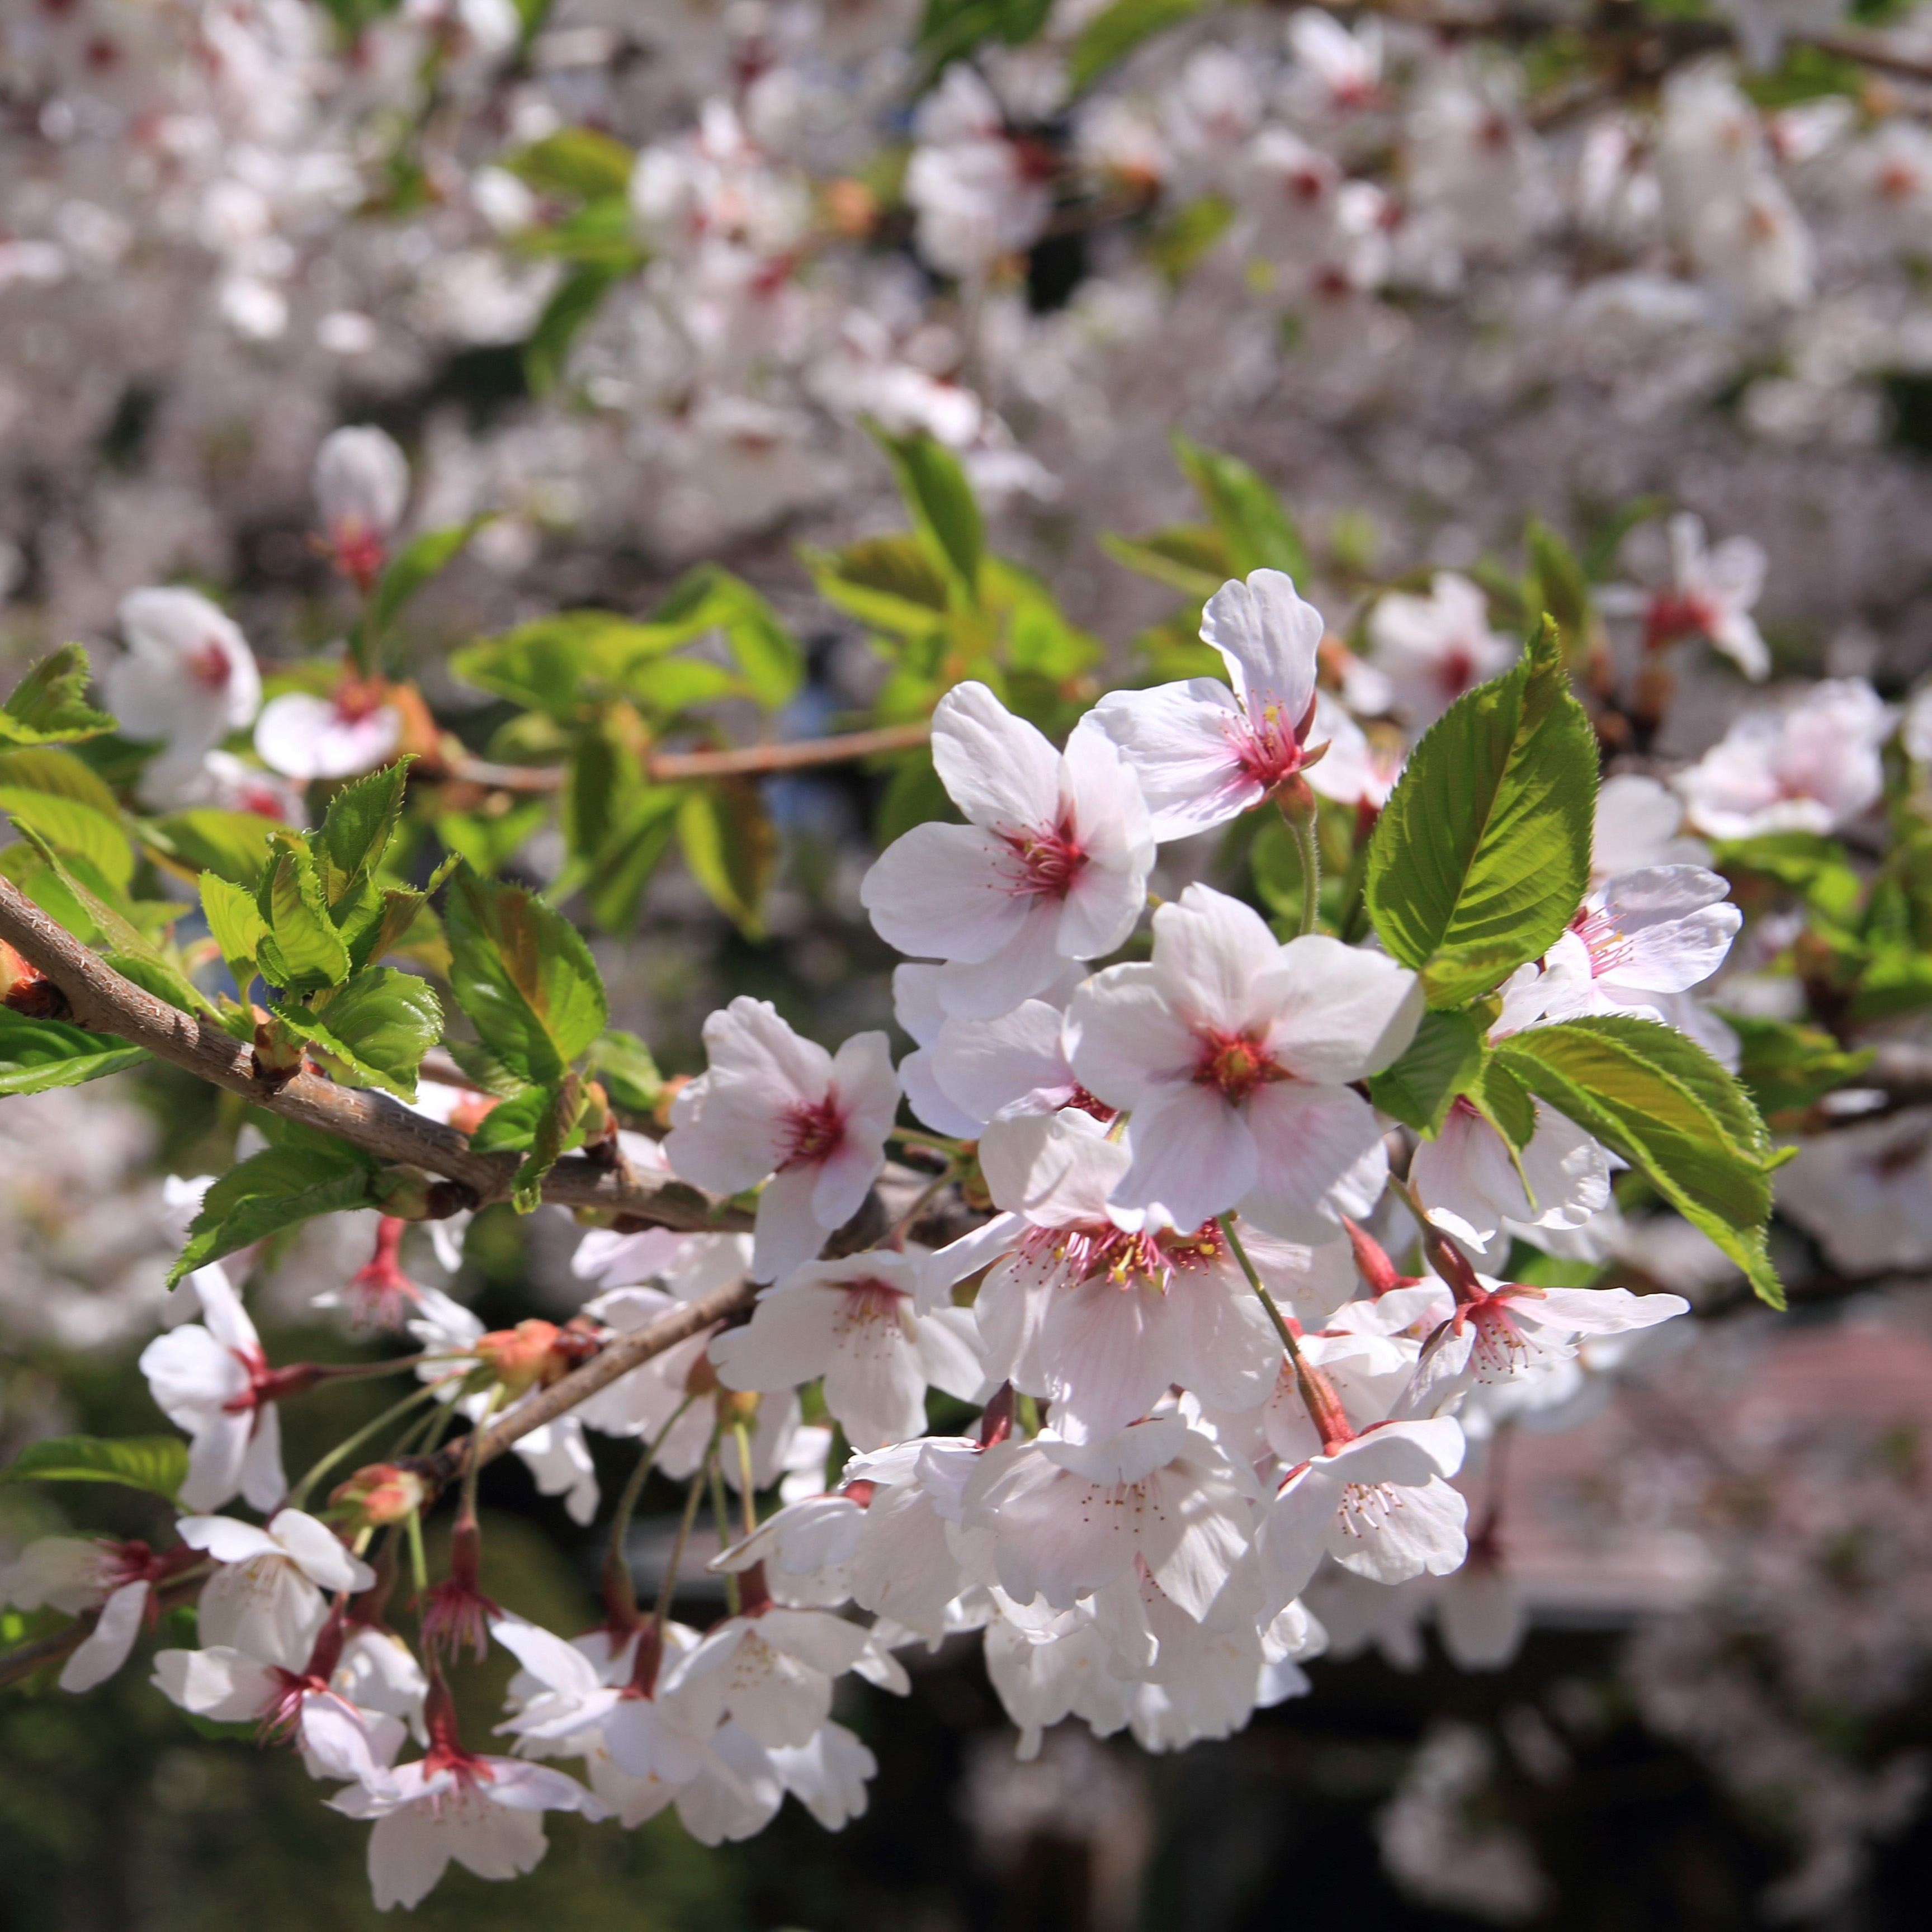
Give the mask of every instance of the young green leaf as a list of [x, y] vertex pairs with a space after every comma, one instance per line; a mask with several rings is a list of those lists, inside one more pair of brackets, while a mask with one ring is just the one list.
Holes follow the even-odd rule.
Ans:
[[612, 1105], [624, 1112], [639, 1115], [648, 1114], [656, 1107], [663, 1095], [663, 1080], [648, 1044], [637, 1035], [622, 1030], [608, 1029], [594, 1042], [588, 1059], [592, 1075], [602, 1084]]
[[1465, 694], [1426, 733], [1412, 756], [1372, 837], [1365, 898], [1382, 941], [1394, 958], [1424, 973], [1432, 1006], [1454, 1006], [1491, 989], [1518, 965], [1540, 956], [1564, 932], [1588, 886], [1596, 787], [1596, 744], [1587, 718], [1571, 693], [1554, 627], [1549, 622], [1510, 672]]
[[112, 816], [73, 797], [0, 783], [0, 808], [18, 825], [30, 825], [63, 854], [85, 860], [118, 892], [125, 892], [133, 879], [134, 857], [117, 813]]
[[368, 621], [373, 634], [379, 638], [418, 590], [449, 566], [478, 530], [493, 519], [494, 513], [485, 512], [472, 517], [464, 523], [428, 532], [416, 538], [388, 563], [376, 584]]
[[272, 1003], [271, 1011], [338, 1064], [332, 1070], [351, 1085], [381, 1087], [405, 1101], [414, 1101], [417, 1070], [424, 1055], [441, 1036], [442, 1010], [432, 988], [420, 977], [394, 968], [374, 968], [357, 974], [318, 1009], [308, 1009], [290, 1002]]
[[985, 546], [983, 524], [970, 485], [956, 457], [925, 432], [896, 438], [874, 427], [873, 434], [886, 456], [916, 529], [934, 561], [948, 566], [958, 580], [968, 603], [977, 603]]
[[549, 1094], [536, 1122], [528, 1150], [512, 1180], [512, 1204], [518, 1214], [529, 1214], [542, 1203], [542, 1183], [562, 1153], [581, 1143], [581, 1131], [578, 1124], [582, 1107], [584, 1090], [581, 1079], [572, 1072]]
[[540, 1085], [554, 1085], [603, 1029], [608, 1014], [602, 983], [586, 944], [572, 925], [533, 893], [522, 887], [482, 880], [464, 868], [454, 878], [446, 905], [446, 926], [452, 956], [451, 980], [459, 1004], [495, 1058], [521, 1078]]
[[352, 968], [346, 942], [334, 923], [314, 857], [305, 844], [285, 836], [257, 893], [257, 908], [268, 929], [258, 944], [257, 961], [262, 977], [290, 998], [341, 983]]
[[282, 1229], [317, 1215], [368, 1204], [373, 1198], [371, 1181], [376, 1163], [346, 1143], [331, 1143], [272, 1145], [232, 1168], [211, 1186], [190, 1229], [189, 1240], [167, 1276], [170, 1287], [191, 1271]]
[[1066, 83], [1070, 93], [1081, 94], [1148, 38], [1198, 11], [1202, 0], [1116, 0], [1088, 18], [1067, 52]]
[[833, 552], [800, 546], [797, 554], [811, 573], [819, 593], [826, 602], [881, 629], [909, 636], [922, 635], [932, 630], [949, 609], [947, 578], [916, 538], [908, 535], [866, 538]]
[[1375, 1106], [1418, 1132], [1431, 1137], [1439, 1131], [1454, 1100], [1474, 1083], [1481, 1069], [1484, 1052], [1484, 1035], [1474, 1019], [1464, 1012], [1425, 1012], [1410, 1046], [1398, 1060], [1370, 1081], [1370, 1096]]
[[1784, 1296], [1766, 1250], [1766, 1228], [1772, 1204], [1770, 1172], [1777, 1162], [1762, 1120], [1745, 1091], [1724, 1069], [1683, 1034], [1652, 1022], [1622, 1016], [1598, 1016], [1523, 1030], [1497, 1044], [1493, 1056], [1528, 1089], [1631, 1164], [1671, 1204], [1743, 1270], [1760, 1298], [1781, 1307]]
[[256, 813], [200, 806], [154, 820], [134, 820], [134, 834], [151, 855], [170, 870], [193, 880], [203, 872], [212, 872], [252, 893], [258, 885], [268, 856], [269, 840], [277, 828], [274, 822]]
[[1820, 1028], [1724, 1012], [1718, 1015], [1738, 1037], [1741, 1057], [1738, 1076], [1762, 1112], [1766, 1114], [1809, 1106], [1854, 1079], [1870, 1064], [1876, 1049], [1845, 1050], [1832, 1035]]
[[1250, 466], [1231, 456], [1196, 444], [1176, 431], [1172, 440], [1176, 458], [1226, 545], [1232, 575], [1243, 578], [1263, 567], [1282, 571], [1304, 586], [1312, 572], [1306, 546], [1276, 493]]
[[87, 704], [85, 695], [90, 675], [88, 656], [80, 645], [70, 642], [31, 667], [0, 708], [0, 742], [27, 746], [80, 741], [98, 736], [116, 728], [113, 717]]
[[0, 1474], [0, 1484], [32, 1480], [80, 1481], [113, 1484], [152, 1493], [172, 1502], [188, 1471], [188, 1446], [178, 1436], [159, 1436], [113, 1438], [75, 1436], [40, 1440], [28, 1444]]
[[705, 893], [750, 938], [763, 938], [762, 902], [776, 864], [776, 838], [755, 784], [729, 782], [687, 788], [678, 804], [676, 821], [678, 838], [687, 866]]
[[524, 348], [523, 357], [526, 381], [532, 392], [540, 398], [551, 394], [563, 376], [572, 342], [594, 314], [608, 290], [627, 272], [628, 266], [598, 262], [580, 266], [560, 285], [550, 297]]
[[254, 894], [211, 872], [201, 876], [200, 899], [207, 922], [241, 998], [245, 1000], [249, 986], [257, 974], [257, 955], [268, 930]]
[[1226, 545], [1216, 530], [1203, 526], [1180, 526], [1135, 538], [1103, 532], [1099, 541], [1107, 554], [1127, 568], [1176, 590], [1198, 604], [1204, 602], [1220, 589], [1231, 574]]
[[29, 1017], [0, 1006], [0, 1096], [31, 1094], [78, 1084], [140, 1064], [148, 1058], [142, 1048], [60, 1022]]
[[344, 786], [329, 802], [320, 830], [310, 838], [325, 896], [332, 908], [341, 903], [356, 878], [372, 874], [380, 864], [400, 819], [412, 758], [406, 757]]

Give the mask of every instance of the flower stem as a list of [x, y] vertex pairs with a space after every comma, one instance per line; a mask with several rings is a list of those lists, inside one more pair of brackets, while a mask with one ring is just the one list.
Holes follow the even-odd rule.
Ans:
[[424, 1400], [434, 1396], [440, 1384], [430, 1382], [416, 1389], [320, 1457], [289, 1491], [286, 1507], [301, 1509], [310, 1489], [330, 1468]]
[[1305, 809], [1291, 812], [1284, 805], [1282, 814], [1296, 839], [1302, 866], [1302, 902], [1298, 932], [1302, 937], [1315, 932], [1318, 924], [1320, 865], [1316, 812], [1311, 802]]
[[734, 1432], [736, 1440], [740, 1474], [742, 1511], [746, 1537], [753, 1534], [758, 1527], [750, 1436], [742, 1416], [734, 1421]]
[[684, 1554], [700, 1503], [706, 1490], [707, 1473], [715, 1479], [718, 1432], [715, 1429], [703, 1467], [692, 1477], [670, 1558], [659, 1587], [652, 1621], [661, 1646]]
[[627, 1612], [629, 1622], [635, 1623], [638, 1607], [624, 1547], [630, 1524], [645, 1484], [666, 1438], [696, 1397], [688, 1395], [662, 1430], [645, 1447], [619, 1496], [611, 1523], [604, 1574], [607, 1604], [614, 1592], [620, 1599], [616, 1606], [620, 1612]]
[[[717, 1436], [713, 1437], [713, 1450], [708, 1465], [709, 1486], [721, 1551], [729, 1542], [728, 1514], [720, 1460], [716, 1454]], [[731, 1616], [737, 1616], [741, 1610], [741, 1594], [738, 1578], [734, 1572], [723, 1572], [728, 1610]]]
[[1224, 1214], [1216, 1218], [1222, 1231], [1248, 1282], [1260, 1300], [1281, 1341], [1287, 1356], [1300, 1370], [1301, 1357], [1295, 1338], [1269, 1291], [1266, 1288], [1234, 1229], [1232, 1214]]

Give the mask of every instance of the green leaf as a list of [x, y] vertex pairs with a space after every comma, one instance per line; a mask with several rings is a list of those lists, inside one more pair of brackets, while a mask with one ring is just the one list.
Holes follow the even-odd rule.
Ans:
[[572, 340], [594, 314], [609, 288], [622, 278], [622, 270], [598, 262], [578, 266], [552, 294], [522, 352], [526, 380], [532, 392], [540, 398], [550, 394], [562, 377]]
[[[1185, 203], [1166, 218], [1148, 236], [1142, 247], [1144, 256], [1173, 286], [1178, 286], [1228, 232], [1238, 211], [1232, 199], [1218, 193], [1209, 193]], [[1185, 0], [1190, 8], [1195, 0]]]
[[589, 1058], [592, 1076], [602, 1084], [611, 1103], [622, 1112], [638, 1115], [650, 1114], [663, 1096], [663, 1081], [648, 1044], [633, 1033], [609, 1028], [592, 1044]]
[[1853, 1079], [1871, 1064], [1876, 1049], [1846, 1051], [1831, 1034], [1817, 1027], [1720, 1012], [1718, 1016], [1737, 1034], [1740, 1048], [1739, 1077], [1763, 1114], [1808, 1107]]
[[1199, 11], [1202, 0], [1117, 0], [1089, 19], [1078, 35], [1067, 56], [1067, 84], [1070, 92], [1076, 95], [1090, 88], [1098, 78], [1149, 38]]
[[62, 796], [90, 807], [110, 819], [118, 820], [121, 808], [113, 790], [91, 765], [71, 752], [52, 747], [34, 747], [0, 752], [0, 788]]
[[530, 1147], [512, 1180], [512, 1204], [518, 1214], [531, 1213], [541, 1202], [541, 1184], [562, 1153], [581, 1143], [581, 1132], [575, 1129], [582, 1108], [583, 1086], [578, 1078], [572, 1073], [548, 1094], [536, 1120]]
[[911, 637], [931, 632], [949, 608], [947, 579], [916, 536], [901, 535], [864, 539], [834, 552], [800, 547], [798, 554], [812, 574], [818, 592], [826, 602], [880, 628]]
[[0, 807], [19, 825], [32, 826], [50, 845], [67, 855], [86, 860], [118, 892], [125, 892], [134, 877], [134, 854], [118, 819], [72, 797], [0, 783]]
[[982, 521], [969, 482], [956, 458], [936, 440], [924, 433], [894, 438], [874, 427], [873, 433], [891, 465], [897, 484], [919, 533], [934, 561], [949, 566], [964, 590], [968, 603], [977, 603], [985, 545]]
[[1217, 530], [1199, 526], [1179, 526], [1136, 538], [1103, 532], [1099, 541], [1107, 554], [1129, 568], [1174, 588], [1196, 602], [1205, 602], [1232, 574], [1227, 546]]
[[1369, 853], [1365, 900], [1384, 946], [1402, 963], [1424, 971], [1432, 1006], [1454, 1006], [1489, 991], [1524, 962], [1538, 958], [1563, 932], [1588, 887], [1596, 787], [1597, 746], [1587, 718], [1570, 692], [1554, 626], [1548, 622], [1511, 671], [1463, 695], [1422, 738], [1376, 827]]
[[224, 1256], [316, 1215], [367, 1205], [373, 1198], [370, 1182], [376, 1163], [344, 1142], [272, 1145], [233, 1167], [211, 1186], [190, 1228], [188, 1241], [167, 1276], [170, 1288], [185, 1275]]
[[67, 1023], [29, 1017], [0, 1006], [0, 1096], [31, 1094], [78, 1084], [140, 1064], [148, 1058], [144, 1050], [112, 1037], [96, 1034]]
[[373, 633], [380, 637], [419, 590], [448, 567], [477, 532], [493, 519], [494, 512], [484, 512], [461, 524], [439, 529], [418, 536], [386, 566], [376, 586], [368, 620]]
[[262, 941], [269, 932], [253, 893], [211, 872], [201, 876], [200, 900], [207, 922], [242, 999], [246, 1000], [248, 987], [257, 974], [257, 958]]
[[496, 1058], [520, 1078], [540, 1085], [554, 1085], [603, 1029], [608, 1017], [604, 991], [588, 947], [574, 926], [534, 893], [520, 886], [483, 880], [465, 868], [455, 874], [447, 903], [445, 924], [452, 953], [452, 982], [459, 1005]]
[[1591, 610], [1588, 587], [1582, 566], [1564, 538], [1534, 515], [1528, 520], [1524, 536], [1528, 562], [1527, 608], [1532, 611], [1547, 611], [1574, 647], [1588, 638]]
[[116, 1438], [74, 1436], [39, 1441], [28, 1444], [0, 1474], [0, 1483], [47, 1480], [110, 1483], [147, 1492], [172, 1502], [188, 1471], [188, 1445], [176, 1436], [158, 1436]]
[[372, 874], [380, 862], [400, 819], [412, 758], [406, 757], [344, 786], [329, 802], [320, 830], [310, 838], [326, 899], [332, 908], [340, 904], [358, 875]]
[[722, 666], [694, 658], [670, 657], [638, 665], [624, 678], [625, 688], [640, 708], [662, 722], [695, 706], [750, 694], [742, 680]]
[[675, 787], [650, 788], [638, 797], [622, 827], [596, 856], [583, 889], [594, 920], [602, 930], [615, 934], [629, 930], [645, 886], [665, 853], [675, 832], [680, 794]]
[[1246, 464], [1229, 455], [1197, 445], [1177, 431], [1172, 439], [1176, 458], [1226, 544], [1231, 575], [1244, 578], [1258, 568], [1281, 570], [1305, 585], [1312, 572], [1304, 540], [1272, 488]]
[[251, 892], [259, 883], [268, 858], [269, 841], [278, 827], [276, 821], [254, 813], [210, 808], [195, 808], [152, 820], [135, 820], [135, 832], [146, 848], [169, 867], [194, 876], [209, 872]]
[[687, 866], [708, 897], [751, 939], [763, 938], [762, 901], [776, 865], [776, 839], [755, 784], [730, 782], [687, 789], [679, 802], [676, 820], [677, 836]]
[[0, 742], [29, 746], [84, 740], [114, 730], [116, 720], [87, 704], [85, 695], [90, 676], [88, 656], [80, 645], [70, 642], [32, 666], [0, 708]]
[[1534, 1102], [1522, 1083], [1494, 1054], [1486, 1054], [1466, 1095], [1480, 1115], [1493, 1127], [1513, 1151], [1520, 1154], [1534, 1135], [1536, 1123]]
[[633, 151], [613, 136], [589, 127], [565, 128], [531, 144], [503, 164], [532, 188], [588, 200], [626, 194], [634, 163]]
[[1768, 1254], [1766, 1232], [1772, 1204], [1771, 1169], [1776, 1162], [1762, 1121], [1742, 1087], [1721, 1066], [1686, 1036], [1657, 1023], [1623, 1016], [1599, 1016], [1527, 1029], [1499, 1042], [1492, 1053], [1524, 1086], [1631, 1164], [1663, 1196], [1744, 1270], [1760, 1299], [1782, 1307], [1784, 1295]]
[[[766, 600], [746, 581], [714, 565], [701, 565], [687, 573], [674, 585], [652, 616], [653, 627], [695, 638], [713, 629], [721, 630], [748, 692], [767, 710], [781, 708], [794, 698], [804, 680], [804, 653]], [[633, 671], [624, 678], [626, 688], [644, 696], [640, 674]], [[668, 671], [670, 665], [654, 668], [655, 671]], [[704, 700], [686, 697], [681, 704]]]
[[512, 801], [501, 813], [444, 813], [433, 822], [436, 837], [448, 852], [460, 857], [476, 872], [488, 877], [501, 869], [543, 824], [550, 812], [548, 804], [541, 797]]
[[1470, 1016], [1461, 1012], [1425, 1012], [1410, 1046], [1398, 1060], [1370, 1081], [1370, 1096], [1376, 1107], [1431, 1138], [1440, 1130], [1454, 1101], [1473, 1083], [1481, 1068], [1485, 1046], [1481, 1030]]
[[1864, 896], [1864, 885], [1840, 842], [1810, 832], [1787, 831], [1760, 835], [1748, 839], [1718, 843], [1714, 850], [1714, 863], [1728, 874], [1754, 874], [1772, 880], [1802, 898], [1808, 907], [1835, 922], [1846, 924], [1856, 918]]
[[422, 978], [394, 968], [372, 968], [357, 974], [318, 1008], [304, 1008], [286, 1001], [272, 1004], [272, 1011], [338, 1064], [330, 1070], [351, 1085], [381, 1087], [406, 1102], [415, 1100], [416, 1071], [425, 1052], [440, 1038], [443, 1016], [434, 992]]
[[352, 967], [347, 946], [333, 921], [314, 856], [305, 845], [286, 836], [257, 893], [257, 905], [268, 931], [260, 941], [256, 959], [263, 978], [286, 995], [296, 996], [341, 983]]

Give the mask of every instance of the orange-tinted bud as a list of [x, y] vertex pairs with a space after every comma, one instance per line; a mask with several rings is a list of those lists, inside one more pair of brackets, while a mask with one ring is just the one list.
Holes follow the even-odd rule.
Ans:
[[479, 1338], [474, 1349], [478, 1360], [492, 1370], [506, 1394], [514, 1398], [535, 1387], [547, 1386], [561, 1378], [574, 1365], [578, 1351], [562, 1341], [557, 1325], [534, 1317], [521, 1322], [513, 1329], [492, 1331]]
[[392, 1463], [376, 1463], [360, 1468], [331, 1493], [332, 1506], [352, 1513], [357, 1526], [380, 1527], [401, 1522], [432, 1501], [432, 1491], [418, 1472]]

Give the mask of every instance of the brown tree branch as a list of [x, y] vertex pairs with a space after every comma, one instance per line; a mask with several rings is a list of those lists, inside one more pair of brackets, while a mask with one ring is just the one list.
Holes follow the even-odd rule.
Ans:
[[[250, 1048], [206, 1019], [176, 1010], [118, 974], [8, 882], [0, 878], [0, 936], [62, 992], [78, 1024], [129, 1042], [280, 1117], [333, 1134], [386, 1161], [416, 1166], [469, 1186], [481, 1204], [508, 1198], [518, 1156], [472, 1152], [466, 1136], [380, 1094], [341, 1087], [306, 1068], [280, 1086], [256, 1077]], [[751, 1227], [751, 1215], [682, 1181], [613, 1171], [578, 1156], [560, 1161], [543, 1185], [544, 1199], [568, 1207], [598, 1208], [682, 1231], [740, 1231]]]
[[[654, 784], [775, 774], [838, 764], [920, 747], [930, 741], [931, 726], [918, 722], [822, 738], [722, 748], [652, 754], [644, 760], [644, 776]], [[456, 779], [503, 790], [544, 794], [560, 789], [565, 775], [561, 767], [511, 766], [466, 757], [451, 762], [449, 775]]]
[[757, 1292], [752, 1282], [741, 1280], [672, 1310], [642, 1328], [618, 1335], [590, 1360], [541, 1390], [485, 1430], [460, 1438], [428, 1458], [427, 1474], [440, 1486], [461, 1476], [473, 1454], [483, 1463], [496, 1458], [520, 1438], [574, 1408], [645, 1361], [752, 1304]]

